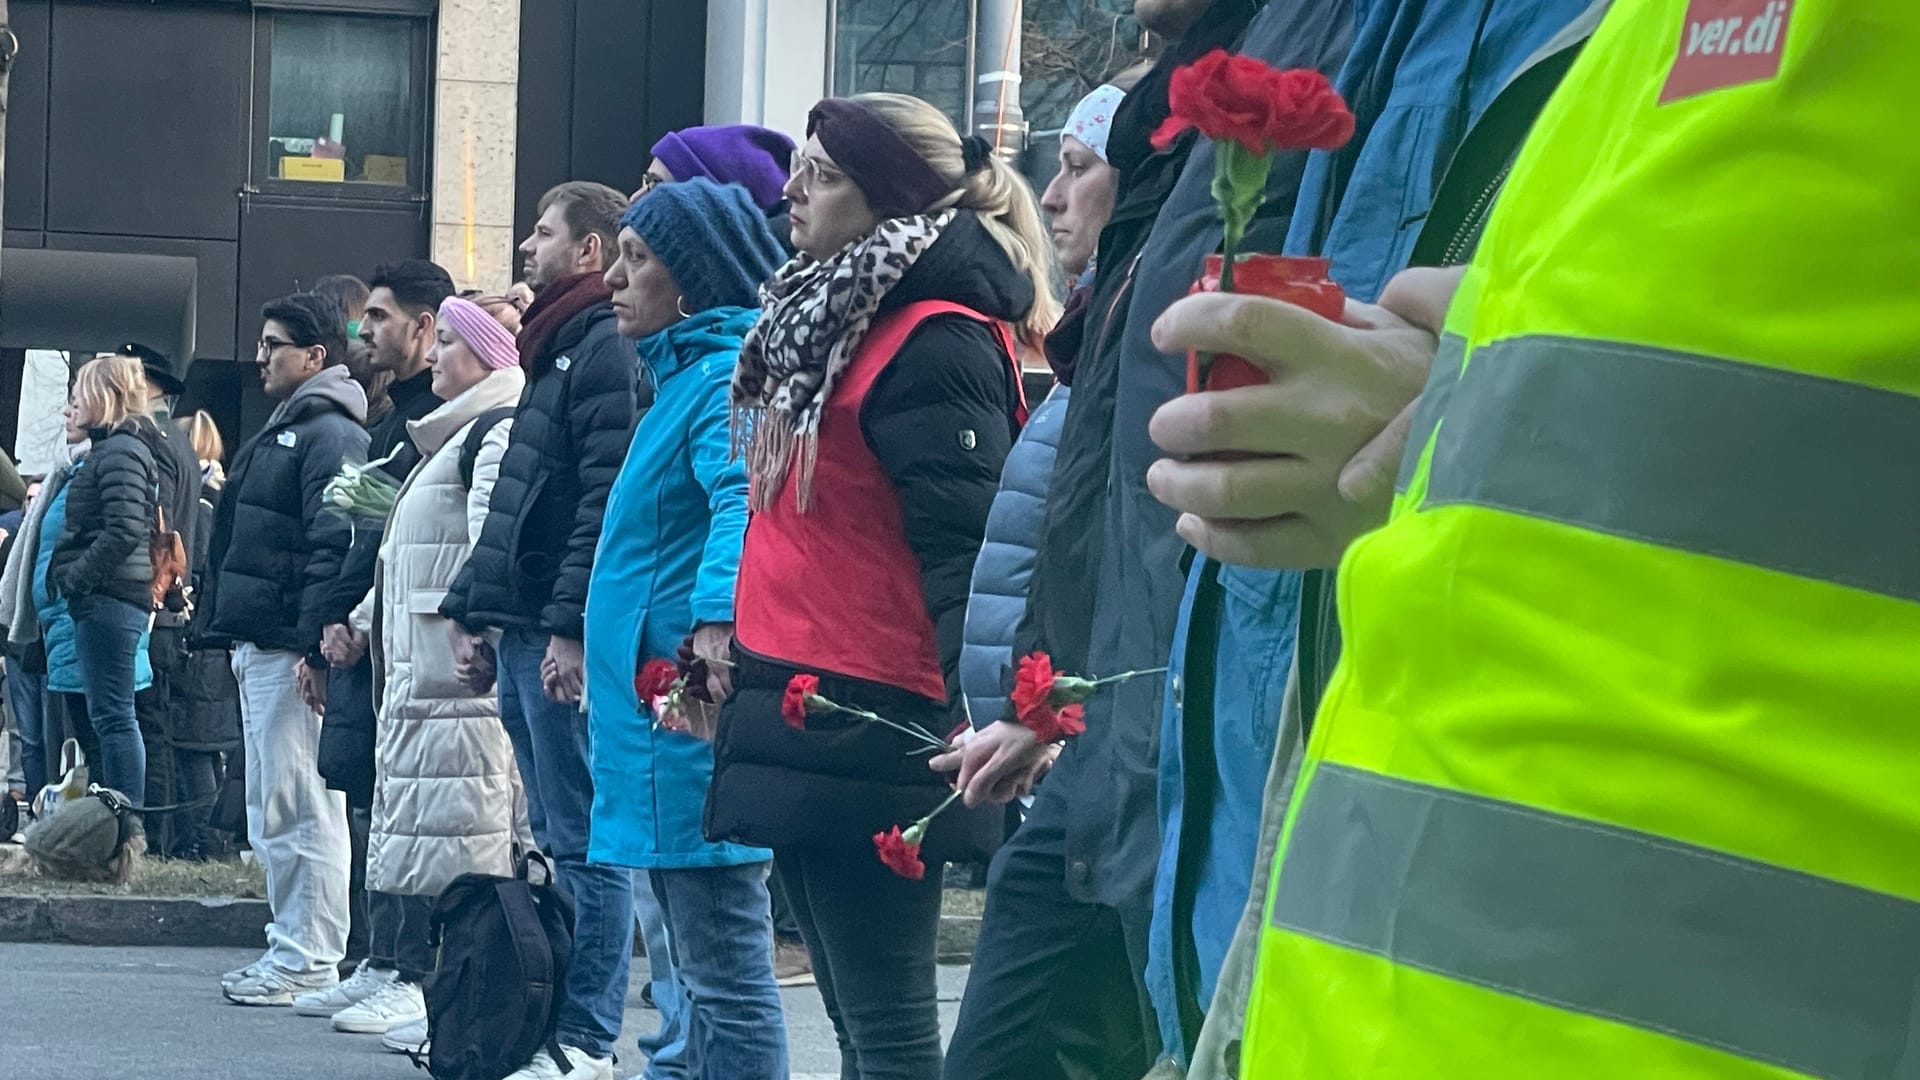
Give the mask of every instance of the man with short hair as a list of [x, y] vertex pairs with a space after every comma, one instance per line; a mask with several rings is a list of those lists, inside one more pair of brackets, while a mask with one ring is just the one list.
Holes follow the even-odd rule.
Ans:
[[[324, 628], [320, 645], [332, 645], [351, 662], [329, 667], [316, 665], [317, 685], [324, 694], [324, 719], [317, 767], [330, 786], [345, 793], [349, 809], [351, 859], [349, 959], [363, 960], [341, 985], [301, 996], [293, 1005], [299, 1016], [330, 1017], [372, 996], [396, 975], [393, 941], [407, 913], [402, 898], [365, 893], [364, 873], [375, 773], [376, 715], [373, 666], [367, 655], [367, 638], [342, 620]], [[357, 321], [358, 342], [365, 348], [374, 371], [391, 376], [385, 391], [392, 407], [369, 431], [368, 457], [397, 484], [403, 483], [422, 458], [410, 437], [408, 423], [425, 417], [444, 403], [433, 391], [430, 358], [436, 339], [438, 306], [456, 290], [448, 271], [428, 260], [412, 259], [377, 266], [368, 281], [368, 293]], [[344, 560], [337, 588], [343, 593], [363, 597], [372, 586], [383, 522], [358, 518], [354, 524], [358, 538]]]
[[604, 185], [577, 182], [560, 185], [541, 198], [539, 223], [521, 246], [527, 282], [537, 291], [518, 338], [528, 377], [480, 539], [439, 609], [449, 619], [457, 668], [481, 691], [489, 681], [485, 632], [499, 630], [497, 669], [502, 720], [513, 742], [535, 838], [557, 865], [559, 880], [575, 902], [573, 950], [558, 1014], [556, 1038], [566, 1065], [543, 1050], [508, 1080], [612, 1080], [612, 1054], [625, 1006], [634, 915], [630, 871], [586, 862], [593, 790], [583, 701], [584, 615], [587, 588], [609, 493], [624, 460], [639, 406], [638, 363], [632, 344], [620, 337], [603, 274], [628, 200]]
[[327, 505], [323, 490], [345, 462], [364, 460], [366, 396], [343, 366], [347, 350], [342, 313], [331, 300], [312, 294], [297, 294], [266, 304], [256, 355], [266, 393], [280, 400], [263, 429], [238, 450], [216, 515], [198, 635], [232, 648], [247, 758], [246, 784], [249, 842], [266, 869], [268, 899], [274, 915], [262, 958], [222, 978], [223, 993], [236, 1004], [288, 1006], [295, 995], [337, 982], [348, 926], [349, 843], [344, 799], [326, 788], [317, 770], [321, 718], [308, 702], [316, 697], [316, 657], [323, 627], [343, 621], [358, 597], [344, 594], [337, 583], [353, 535], [350, 521]]
[[[184, 433], [172, 424], [173, 407], [186, 388], [166, 356], [150, 346], [135, 342], [120, 345], [113, 353], [138, 359], [147, 378], [150, 425], [141, 425], [139, 433], [155, 460], [159, 486], [158, 499], [168, 527], [179, 534], [188, 562], [183, 580], [168, 591], [155, 617], [148, 648], [153, 683], [135, 694], [136, 718], [146, 750], [146, 803], [164, 806], [175, 802], [176, 759], [171, 722], [172, 681], [186, 661], [186, 633], [190, 615], [187, 583], [191, 581], [201, 481], [199, 461]], [[174, 841], [173, 815], [164, 813], [146, 817], [149, 851], [170, 853]]]

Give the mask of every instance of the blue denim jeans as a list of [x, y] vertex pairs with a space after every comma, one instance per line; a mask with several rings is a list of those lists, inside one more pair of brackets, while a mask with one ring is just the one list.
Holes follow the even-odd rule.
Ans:
[[687, 1051], [687, 1003], [684, 990], [677, 976], [671, 950], [671, 939], [661, 907], [647, 870], [633, 870], [633, 892], [636, 920], [645, 943], [653, 1003], [660, 1017], [659, 1028], [652, 1034], [637, 1037], [637, 1047], [649, 1059], [643, 1080], [685, 1080], [688, 1076]]
[[24, 662], [10, 658], [7, 664], [7, 692], [22, 744], [22, 762], [27, 794], [30, 799], [38, 795], [47, 782], [47, 722], [46, 675], [42, 673], [27, 673]]
[[519, 628], [506, 631], [498, 649], [498, 683], [502, 720], [513, 745], [526, 794], [535, 841], [555, 863], [560, 884], [571, 896], [575, 909], [573, 952], [557, 1022], [558, 1041], [600, 1058], [609, 1058], [620, 1032], [627, 993], [634, 921], [631, 872], [624, 868], [590, 865], [587, 856], [593, 794], [587, 718], [575, 705], [551, 701], [545, 694], [539, 672], [550, 636]]
[[69, 607], [73, 619], [76, 660], [87, 705], [87, 715], [101, 746], [101, 768], [93, 780], [126, 795], [135, 807], [145, 805], [146, 751], [138, 726], [135, 707], [135, 653], [142, 648], [141, 639], [147, 628], [148, 613], [131, 603], [108, 596], [92, 594], [70, 598]]
[[773, 931], [767, 882], [771, 861], [744, 864], [651, 871], [653, 889], [667, 920], [675, 970], [686, 996], [688, 1008], [687, 1075], [695, 1080], [784, 1080], [789, 1072], [787, 1043], [782, 1006], [773, 971]]

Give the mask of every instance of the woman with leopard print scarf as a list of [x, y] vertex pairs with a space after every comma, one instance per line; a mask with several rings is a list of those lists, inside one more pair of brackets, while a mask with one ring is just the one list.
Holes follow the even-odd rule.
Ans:
[[1024, 418], [1016, 344], [1037, 345], [1059, 311], [1051, 289], [1050, 245], [1027, 184], [977, 139], [963, 140], [940, 111], [916, 98], [877, 94], [820, 101], [787, 187], [796, 255], [762, 290], [763, 312], [742, 348], [733, 383], [735, 445], [750, 467], [752, 517], [741, 558], [732, 692], [721, 711], [706, 822], [709, 837], [772, 848], [839, 1038], [848, 1076], [937, 1080], [941, 1067], [934, 961], [943, 861], [983, 858], [1004, 834], [1001, 809], [952, 807], [936, 819], [920, 851], [929, 871], [918, 881], [898, 876], [878, 860], [872, 837], [925, 815], [949, 794], [948, 782], [899, 731], [839, 713], [783, 720], [781, 694], [795, 674], [815, 675], [827, 699], [945, 734], [966, 722], [956, 678], [968, 584], [1003, 461]]

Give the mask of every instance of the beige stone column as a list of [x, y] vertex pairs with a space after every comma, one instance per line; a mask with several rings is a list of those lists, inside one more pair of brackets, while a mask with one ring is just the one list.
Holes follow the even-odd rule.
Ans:
[[501, 291], [513, 280], [513, 235], [517, 129], [517, 90], [520, 0], [441, 0], [435, 81], [432, 259], [447, 268], [459, 287]]

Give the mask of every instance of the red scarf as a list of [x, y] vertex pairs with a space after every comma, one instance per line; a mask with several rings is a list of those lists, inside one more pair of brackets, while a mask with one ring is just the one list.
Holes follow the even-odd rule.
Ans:
[[541, 290], [527, 312], [517, 339], [521, 364], [530, 377], [537, 377], [551, 367], [553, 357], [548, 356], [548, 351], [560, 329], [575, 316], [591, 307], [610, 300], [612, 293], [599, 271], [578, 274], [550, 284]]

